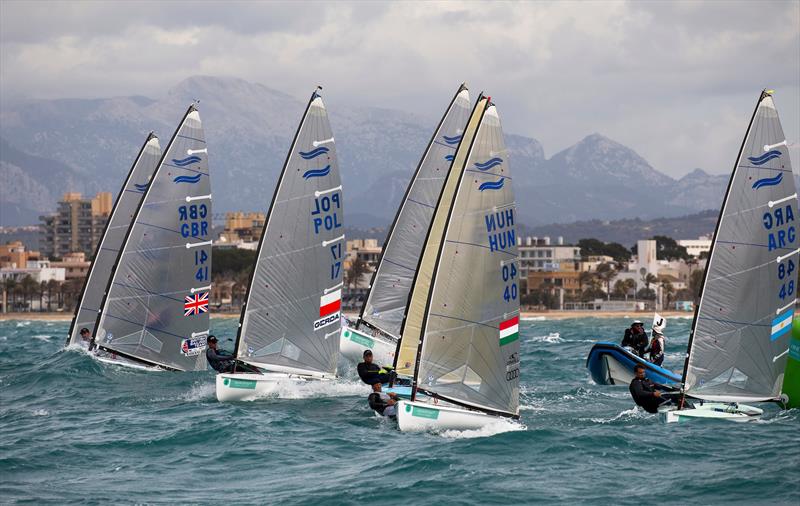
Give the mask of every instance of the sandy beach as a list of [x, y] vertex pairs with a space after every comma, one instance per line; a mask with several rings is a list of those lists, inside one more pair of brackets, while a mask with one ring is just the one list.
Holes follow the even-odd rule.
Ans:
[[[521, 312], [521, 319], [537, 319], [556, 320], [578, 318], [637, 318], [645, 321], [653, 316], [651, 312], [618, 311], [557, 311]], [[0, 321], [19, 320], [50, 321], [71, 321], [73, 314], [65, 312], [24, 312], [22, 313], [12, 313], [0, 314]], [[665, 317], [684, 317], [691, 318], [694, 313], [682, 311], [663, 311], [659, 313]], [[224, 313], [212, 313], [210, 318], [221, 319], [239, 318], [240, 313], [228, 312]], [[357, 313], [345, 312], [345, 316], [351, 319], [357, 318]]]

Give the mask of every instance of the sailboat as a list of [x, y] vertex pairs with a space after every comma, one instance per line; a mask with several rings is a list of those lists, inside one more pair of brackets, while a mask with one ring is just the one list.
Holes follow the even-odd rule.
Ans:
[[88, 328], [90, 333], [96, 322], [106, 287], [113, 271], [113, 267], [135, 213], [161, 157], [161, 149], [157, 136], [151, 132], [140, 149], [130, 169], [113, 206], [101, 238], [98, 244], [77, 304], [65, 345], [80, 345], [88, 348], [89, 342], [82, 339], [79, 331], [83, 328]]
[[206, 143], [199, 113], [194, 104], [189, 107], [165, 150], [149, 183], [141, 188], [144, 192], [118, 254], [102, 300], [93, 335], [98, 360], [136, 367], [184, 371], [207, 369], [204, 354], [209, 327], [209, 295], [211, 288], [211, 197]]
[[397, 213], [388, 233], [377, 268], [371, 281], [368, 293], [357, 320], [354, 324], [342, 327], [341, 352], [344, 357], [357, 362], [361, 360], [364, 351], [371, 348], [376, 364], [389, 364], [393, 362], [412, 284], [438, 198], [462, 136], [470, 110], [469, 91], [463, 83], [452, 99], [433, 134], [404, 195]]
[[702, 285], [700, 299], [692, 325], [681, 386], [681, 400], [696, 399], [693, 406], [667, 406], [660, 409], [660, 415], [666, 423], [704, 418], [744, 421], [754, 419], [763, 413], [763, 409], [739, 403], [779, 401], [789, 349], [793, 314], [797, 298], [798, 241], [797, 234], [798, 198], [785, 138], [771, 92], [766, 90], [761, 93], [734, 167], [717, 224]]
[[519, 415], [519, 378], [520, 370], [518, 260], [515, 204], [500, 119], [492, 99], [481, 94], [470, 116], [436, 207], [411, 290], [407, 314], [401, 330], [402, 339], [396, 360], [397, 372], [412, 378], [411, 399], [397, 402], [397, 421], [401, 431], [477, 429], [503, 418], [517, 419]]
[[334, 139], [319, 87], [310, 98], [281, 172], [266, 219], [239, 324], [234, 353], [237, 360], [258, 369], [263, 373], [219, 373], [216, 378], [216, 395], [219, 401], [251, 399], [271, 391], [279, 383], [335, 379], [339, 347], [343, 262], [345, 250], [342, 191]]

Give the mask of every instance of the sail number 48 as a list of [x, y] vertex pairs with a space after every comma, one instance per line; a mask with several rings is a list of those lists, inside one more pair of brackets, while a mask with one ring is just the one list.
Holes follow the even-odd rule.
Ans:
[[795, 281], [792, 275], [795, 269], [795, 263], [791, 258], [785, 263], [781, 262], [778, 266], [778, 278], [782, 281], [788, 277], [788, 281], [782, 283], [778, 294], [782, 301], [789, 297], [793, 296], [795, 289]]

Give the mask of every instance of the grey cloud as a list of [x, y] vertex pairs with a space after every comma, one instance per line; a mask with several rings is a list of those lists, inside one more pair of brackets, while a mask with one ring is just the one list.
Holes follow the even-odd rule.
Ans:
[[221, 2], [48, 3], [3, 1], [0, 19], [0, 82], [5, 98], [21, 94], [51, 98], [63, 96], [160, 95], [185, 77], [197, 74], [230, 75], [261, 83], [300, 98], [312, 85], [325, 84], [330, 106], [367, 103], [434, 117], [454, 85], [466, 80], [476, 92], [483, 89], [495, 97], [507, 130], [539, 138], [550, 155], [596, 130], [634, 148], [660, 170], [678, 176], [698, 166], [717, 173], [729, 169], [760, 88], [773, 87], [789, 140], [800, 141], [800, 12], [799, 2], [587, 2], [477, 3], [431, 2], [387, 3], [365, 2]]

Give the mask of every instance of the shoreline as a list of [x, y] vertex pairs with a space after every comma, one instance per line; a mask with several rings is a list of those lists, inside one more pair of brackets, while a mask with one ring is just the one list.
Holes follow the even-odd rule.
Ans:
[[[548, 311], [520, 312], [520, 316], [523, 321], [529, 319], [555, 320], [592, 318], [638, 318], [646, 322], [652, 316], [653, 312], [621, 311], [562, 311], [554, 310]], [[64, 312], [31, 312], [29, 313], [12, 313], [0, 314], [0, 321], [71, 321], [73, 314]], [[670, 310], [658, 313], [667, 318], [681, 317], [692, 318], [694, 312], [686, 311], [674, 311]], [[214, 319], [232, 319], [240, 317], [240, 313], [212, 313], [210, 317]], [[356, 312], [345, 312], [344, 315], [353, 320], [358, 316]]]

